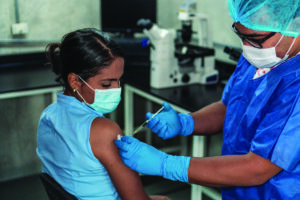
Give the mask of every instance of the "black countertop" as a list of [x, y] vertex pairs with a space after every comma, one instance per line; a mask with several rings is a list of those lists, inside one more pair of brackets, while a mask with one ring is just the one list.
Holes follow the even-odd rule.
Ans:
[[3, 93], [20, 91], [36, 89], [42, 88], [46, 88], [50, 87], [59, 86], [59, 84], [55, 82], [56, 75], [50, 70], [52, 69], [42, 66], [38, 66], [40, 67], [31, 67], [23, 68], [21, 67], [9, 69], [0, 69], [0, 94]]
[[55, 81], [56, 76], [51, 70], [51, 68], [46, 66], [47, 61], [44, 53], [33, 53], [31, 54], [14, 55], [4, 56], [0, 56], [0, 94], [3, 93], [20, 91], [51, 87], [60, 85]]

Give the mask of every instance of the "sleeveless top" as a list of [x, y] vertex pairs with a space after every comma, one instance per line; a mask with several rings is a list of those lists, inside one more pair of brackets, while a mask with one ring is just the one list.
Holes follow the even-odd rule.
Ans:
[[41, 115], [38, 130], [37, 143], [38, 145], [36, 150], [37, 154], [42, 162], [42, 171], [53, 177], [64, 189], [78, 198], [84, 200], [111, 200], [120, 199], [108, 174], [105, 168], [97, 158], [93, 154], [89, 140], [92, 121], [97, 117], [104, 117], [92, 109], [85, 104], [79, 101], [74, 97], [65, 95], [62, 93], [57, 93], [57, 101], [46, 108]]

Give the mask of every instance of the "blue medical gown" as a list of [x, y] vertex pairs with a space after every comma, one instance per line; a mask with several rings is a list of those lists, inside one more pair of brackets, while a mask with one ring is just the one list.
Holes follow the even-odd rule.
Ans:
[[231, 199], [293, 199], [300, 199], [300, 56], [298, 55], [278, 66], [265, 75], [253, 80], [256, 68], [248, 63], [242, 55], [239, 61], [235, 71], [227, 83], [222, 96], [222, 102], [227, 106], [227, 110], [224, 123], [223, 136], [223, 142], [222, 155], [241, 155], [246, 154], [250, 151], [270, 161], [283, 169], [280, 173], [273, 177], [263, 185], [248, 187], [236, 187], [226, 188], [222, 190], [222, 197], [224, 200]]

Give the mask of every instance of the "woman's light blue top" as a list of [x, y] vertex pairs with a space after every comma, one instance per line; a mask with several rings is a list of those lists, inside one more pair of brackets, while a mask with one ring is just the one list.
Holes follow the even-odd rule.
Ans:
[[57, 101], [44, 110], [41, 116], [38, 128], [37, 145], [37, 153], [43, 164], [43, 172], [47, 173], [55, 179], [64, 189], [78, 198], [84, 200], [112, 200], [119, 199], [118, 194], [115, 189], [105, 168], [93, 154], [89, 141], [91, 124], [96, 117], [104, 117], [73, 97], [58, 93], [57, 97]]
[[228, 82], [223, 93], [222, 102], [227, 106], [227, 110], [224, 123], [223, 136], [224, 137], [222, 155], [239, 155], [246, 154], [250, 151], [270, 161], [284, 170], [262, 185], [250, 187], [238, 187], [226, 188], [222, 190], [222, 196], [223, 200], [234, 199], [252, 200], [257, 199], [263, 199], [267, 200], [272, 199], [300, 199], [300, 56], [298, 55], [278, 66], [265, 75], [253, 80], [256, 68], [248, 63], [246, 59], [242, 56], [239, 61], [235, 71]]

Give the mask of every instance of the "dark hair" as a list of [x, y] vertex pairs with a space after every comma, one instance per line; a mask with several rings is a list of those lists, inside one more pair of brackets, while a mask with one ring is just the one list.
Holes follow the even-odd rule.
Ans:
[[124, 55], [119, 45], [106, 34], [96, 29], [92, 28], [85, 28], [87, 29], [82, 29], [71, 32], [63, 36], [61, 43], [52, 43], [47, 45], [46, 49], [46, 53], [53, 71], [55, 73], [59, 76], [56, 79], [56, 81], [62, 84], [67, 89], [70, 87], [68, 83], [68, 74], [73, 72], [78, 75], [84, 80], [94, 76], [102, 69], [110, 65], [113, 60], [117, 57], [121, 57], [124, 58]]

